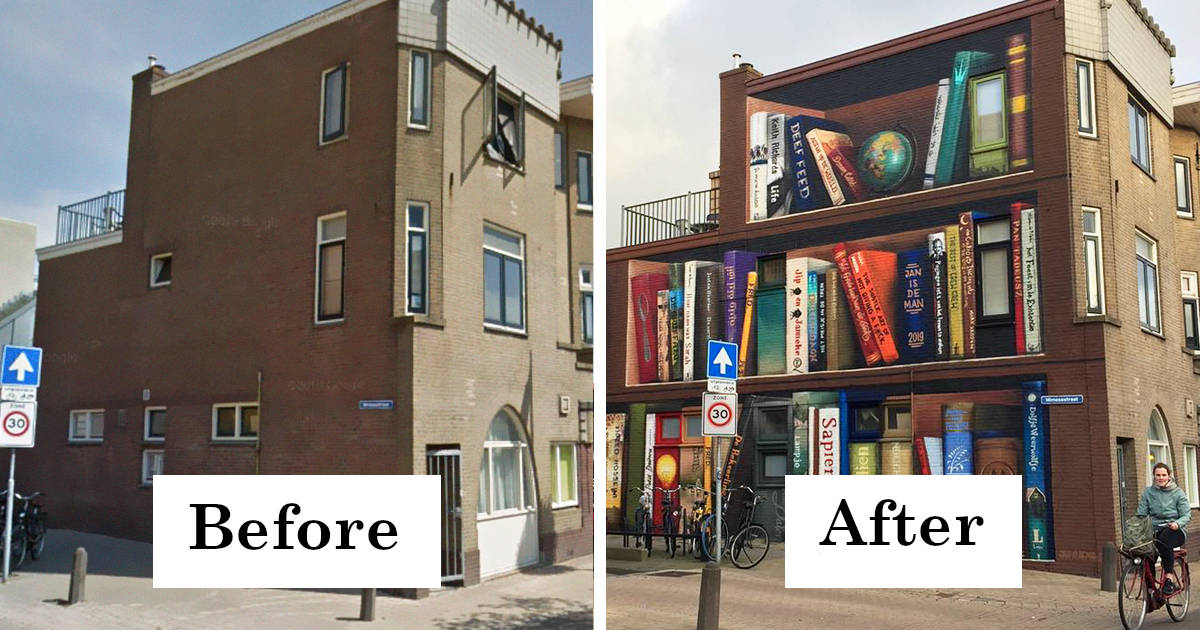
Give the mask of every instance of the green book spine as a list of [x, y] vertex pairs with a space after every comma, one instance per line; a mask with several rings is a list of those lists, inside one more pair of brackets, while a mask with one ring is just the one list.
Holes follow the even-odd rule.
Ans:
[[946, 109], [946, 116], [943, 126], [934, 183], [938, 186], [954, 183], [955, 173], [959, 160], [959, 152], [968, 81], [973, 71], [991, 58], [991, 54], [975, 51], [959, 51], [955, 56]]
[[756, 298], [758, 375], [775, 374], [783, 374], [786, 370], [785, 319], [785, 291], [784, 286], [766, 289], [760, 289]]
[[629, 418], [625, 438], [626, 468], [625, 466], [623, 497], [625, 527], [633, 527], [634, 521], [634, 512], [638, 505], [638, 494], [629, 491], [642, 485], [642, 472], [645, 466], [646, 414], [646, 403], [635, 403], [630, 405], [629, 412]]

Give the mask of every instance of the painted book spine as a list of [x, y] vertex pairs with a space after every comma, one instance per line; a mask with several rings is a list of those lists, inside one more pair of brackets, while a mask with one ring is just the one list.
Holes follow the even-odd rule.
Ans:
[[974, 358], [976, 354], [976, 329], [977, 319], [976, 286], [975, 239], [973, 219], [970, 212], [964, 212], [959, 214], [960, 260], [960, 266], [962, 277], [961, 285], [963, 312], [963, 329], [964, 341], [963, 352], [964, 358]]
[[1015, 346], [1015, 354], [1020, 355], [1025, 354], [1024, 317], [1024, 298], [1023, 277], [1021, 261], [1021, 211], [1023, 206], [1020, 202], [1011, 205], [1010, 225], [1012, 260], [1012, 279], [1014, 314]]
[[817, 469], [819, 475], [836, 475], [841, 474], [841, 448], [840, 444], [841, 436], [841, 429], [840, 410], [836, 407], [822, 407], [812, 409], [814, 423], [817, 428], [817, 442], [818, 448]]
[[814, 159], [817, 168], [832, 205], [843, 205], [846, 201], [846, 197], [837, 179], [834, 168], [827, 153], [821, 143], [818, 134], [819, 130], [815, 129], [806, 133], [806, 140]]
[[695, 380], [704, 380], [707, 375], [707, 340], [721, 340], [720, 321], [720, 304], [721, 284], [723, 272], [721, 265], [713, 263], [702, 266], [699, 271], [700, 279], [699, 323], [697, 327], [697, 335], [695, 346], [698, 358], [695, 362]]
[[852, 316], [849, 311], [849, 305], [840, 281], [840, 273], [836, 266], [826, 272], [827, 320], [827, 346], [826, 369], [831, 370], [851, 369], [857, 366], [860, 354]]
[[964, 355], [964, 336], [963, 325], [960, 250], [958, 226], [953, 226], [945, 230], [946, 255], [947, 259], [947, 294], [949, 334], [950, 342], [950, 359], [961, 359]]
[[855, 475], [873, 475], [878, 474], [879, 454], [879, 444], [876, 442], [856, 442], [850, 444], [850, 474]]
[[1040, 402], [1041, 395], [1045, 393], [1045, 381], [1030, 381], [1022, 384], [1024, 407], [1023, 411], [1024, 439], [1023, 449], [1026, 521], [1026, 539], [1027, 555], [1029, 559], [1047, 560], [1053, 558], [1052, 517], [1049, 489], [1047, 485], [1048, 469], [1045, 423], [1045, 411]]
[[767, 218], [767, 193], [766, 189], [769, 166], [767, 156], [767, 126], [768, 114], [764, 112], [751, 114], [750, 120], [749, 143], [749, 198], [750, 220], [755, 221]]
[[755, 297], [757, 286], [757, 272], [751, 270], [747, 275], [747, 279], [745, 303], [745, 313], [739, 347], [739, 376], [749, 376], [753, 375], [748, 371], [748, 360], [749, 350], [752, 339], [754, 308]]
[[791, 474], [810, 474], [811, 470], [810, 454], [811, 432], [811, 426], [807, 392], [794, 392], [792, 398], [792, 422], [793, 426], [792, 463]]
[[857, 171], [855, 164], [855, 153], [852, 141], [847, 134], [818, 129], [814, 131], [840, 180], [844, 184], [843, 191], [848, 201], [852, 203], [866, 199], [866, 190]]
[[659, 290], [657, 294], [657, 353], [658, 351], [656, 369], [658, 382], [670, 382], [670, 352], [669, 329], [669, 312], [670, 290]]
[[671, 381], [681, 381], [683, 376], [682, 345], [683, 304], [684, 299], [683, 278], [683, 263], [669, 263], [669, 288], [670, 292], [669, 313], [669, 323], [671, 370]]
[[914, 443], [914, 450], [916, 451], [917, 465], [917, 474], [922, 475], [928, 475], [932, 474], [929, 456], [926, 443], [923, 438], [917, 438]]
[[966, 98], [967, 84], [974, 60], [982, 58], [983, 53], [972, 51], [959, 51], [955, 56], [947, 101], [947, 111], [939, 151], [935, 180], [935, 185], [943, 186], [954, 182], [959, 160], [959, 147], [962, 134], [962, 124]]
[[850, 267], [864, 307], [864, 312], [869, 323], [869, 327], [884, 363], [889, 364], [895, 362], [899, 357], [889, 321], [879, 292], [888, 288], [876, 286], [862, 252], [856, 252], [849, 257]]
[[1010, 169], [1014, 171], [1031, 167], [1031, 145], [1029, 127], [1030, 105], [1030, 97], [1027, 81], [1029, 49], [1025, 33], [1011, 35], [1007, 40], [1007, 87], [1009, 102]]
[[913, 475], [913, 449], [912, 442], [905, 440], [888, 440], [880, 443], [880, 474], [889, 475]]
[[921, 439], [924, 443], [929, 457], [930, 474], [941, 475], [945, 473], [943, 462], [944, 442], [943, 438], [933, 437], [925, 437]]
[[966, 475], [973, 474], [973, 444], [972, 417], [973, 403], [953, 403], [943, 406], [944, 438], [944, 474], [949, 475]]
[[810, 314], [809, 286], [807, 281], [808, 259], [789, 251], [786, 261], [786, 325], [787, 329], [786, 346], [786, 364], [789, 375], [810, 372], [808, 346], [808, 330]]
[[666, 278], [664, 274], [647, 273], [638, 275], [632, 278], [631, 283], [634, 323], [636, 342], [638, 378], [639, 383], [653, 382], [657, 374], [657, 355], [658, 351], [657, 334], [657, 290], [666, 284]]
[[931, 189], [934, 185], [936, 172], [946, 112], [949, 89], [949, 77], [939, 80], [929, 145], [923, 182], [923, 189]]
[[1042, 337], [1041, 330], [1036, 219], [1036, 209], [1027, 205], [1021, 211], [1021, 258], [1024, 304], [1024, 311], [1023, 315], [1025, 336], [1025, 348], [1027, 353], [1042, 353]]
[[740, 341], [745, 308], [744, 300], [746, 291], [746, 280], [748, 272], [755, 269], [757, 254], [739, 250], [729, 250], [724, 255], [724, 298], [725, 316], [724, 340], [735, 344]]
[[822, 183], [805, 140], [806, 122], [805, 117], [792, 117], [787, 120], [787, 136], [790, 167], [789, 173], [793, 191], [792, 211], [803, 212], [827, 206]]
[[683, 380], [692, 380], [694, 372], [694, 355], [695, 347], [694, 343], [697, 297], [697, 261], [689, 261], [684, 263], [684, 285], [682, 345]]
[[946, 360], [949, 356], [949, 343], [947, 286], [946, 249], [944, 232], [928, 234], [928, 257], [930, 273], [930, 285], [933, 295], [932, 330], [934, 346], [932, 355], [938, 360]]
[[828, 292], [827, 277], [824, 272], [818, 272], [816, 276], [817, 284], [817, 318], [818, 324], [816, 328], [815, 345], [816, 349], [815, 358], [812, 362], [814, 372], [828, 370], [828, 326], [827, 322], [828, 312], [827, 306], [828, 300]]
[[931, 316], [932, 301], [929, 289], [928, 264], [927, 250], [919, 249], [903, 252], [898, 256], [903, 288], [901, 309], [904, 317], [904, 327], [902, 331], [901, 342], [902, 356], [906, 362], [919, 362], [927, 360], [931, 355], [930, 349], [932, 342], [929, 332]]
[[781, 286], [766, 288], [759, 288], [756, 298], [757, 320], [756, 332], [757, 336], [757, 375], [787, 373], [786, 354], [786, 319], [785, 288]]
[[790, 211], [792, 193], [788, 171], [788, 155], [786, 121], [787, 117], [783, 114], [771, 113], [767, 119], [767, 156], [768, 164], [766, 190], [767, 217], [785, 216]]
[[818, 338], [819, 318], [818, 306], [819, 302], [818, 295], [818, 277], [821, 273], [811, 270], [807, 274], [807, 290], [809, 319], [808, 319], [806, 332], [807, 340], [806, 346], [809, 371], [817, 371]]
[[859, 294], [844, 245], [840, 243], [834, 246], [834, 256], [841, 280], [841, 285], [846, 296], [859, 345], [865, 358], [867, 366], [872, 366], [882, 361], [882, 356], [871, 329], [862, 300], [862, 296]]
[[[640, 473], [645, 467], [646, 413], [646, 403], [634, 403], [630, 405], [626, 436], [625, 457], [624, 466], [627, 488], [631, 488], [642, 480]], [[624, 523], [631, 525], [635, 523], [634, 512], [639, 503], [635, 494], [631, 494], [623, 503]]]

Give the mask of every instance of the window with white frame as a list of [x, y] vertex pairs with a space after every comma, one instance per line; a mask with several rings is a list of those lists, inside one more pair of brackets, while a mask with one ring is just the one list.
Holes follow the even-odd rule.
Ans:
[[1139, 321], [1142, 328], [1150, 332], [1161, 333], [1157, 263], [1157, 246], [1155, 241], [1140, 232], [1135, 232], [1135, 239], [1139, 317]]
[[1012, 273], [1011, 226], [1008, 218], [993, 220], [981, 221], [976, 224], [976, 255], [979, 291], [978, 300], [980, 323], [1010, 319], [1012, 314], [1012, 291], [1010, 286]]
[[591, 208], [593, 202], [592, 155], [590, 152], [582, 151], [577, 151], [578, 205], [581, 207]]
[[171, 272], [173, 253], [163, 253], [161, 254], [153, 255], [150, 260], [150, 269], [149, 286], [152, 288], [170, 285], [172, 276]]
[[1184, 483], [1190, 506], [1194, 508], [1200, 507], [1200, 477], [1197, 473], [1197, 447], [1193, 445], [1184, 445], [1183, 450], [1185, 459], [1184, 464]]
[[500, 92], [496, 67], [493, 66], [484, 83], [485, 147], [490, 158], [523, 168], [524, 162], [525, 130], [525, 97], [524, 92], [516, 99]]
[[565, 188], [567, 178], [566, 169], [566, 156], [565, 135], [562, 130], [556, 129], [554, 133], [554, 155], [555, 187], [561, 189]]
[[320, 139], [322, 143], [330, 142], [345, 135], [346, 131], [346, 123], [348, 64], [343, 63], [335, 67], [325, 70], [322, 74], [322, 98]]
[[484, 230], [483, 254], [484, 262], [485, 324], [521, 331], [524, 331], [524, 238], [520, 235], [497, 227], [485, 225]]
[[407, 205], [407, 308], [409, 314], [428, 314], [428, 234], [429, 204], [409, 201]]
[[1195, 351], [1200, 349], [1200, 296], [1197, 289], [1197, 272], [1191, 271], [1181, 271], [1181, 293], [1183, 305], [1185, 344], [1188, 349]]
[[141, 480], [142, 484], [148, 486], [153, 484], [153, 476], [164, 474], [164, 450], [144, 450], [142, 456], [142, 471]]
[[104, 409], [85, 409], [83, 410], [71, 410], [69, 416], [69, 442], [97, 442], [102, 441], [104, 432]]
[[1148, 448], [1147, 479], [1153, 480], [1153, 467], [1158, 463], [1164, 463], [1174, 470], [1171, 459], [1169, 440], [1164, 418], [1157, 408], [1152, 410], [1150, 417], [1148, 433]]
[[316, 322], [338, 320], [344, 318], [344, 290], [345, 250], [347, 227], [346, 213], [342, 212], [318, 218], [317, 233], [317, 243]]
[[1095, 137], [1096, 133], [1095, 100], [1094, 95], [1094, 74], [1092, 61], [1077, 60], [1076, 65], [1078, 129], [1079, 133], [1086, 136]]
[[167, 412], [167, 408], [162, 406], [155, 407], [146, 407], [144, 411], [144, 441], [163, 441], [165, 438]]
[[576, 445], [572, 443], [556, 443], [551, 445], [551, 458], [553, 462], [553, 481], [554, 493], [552, 507], [564, 507], [578, 505], [578, 484], [576, 462]]
[[1096, 314], [1104, 314], [1105, 308], [1103, 269], [1103, 257], [1101, 227], [1101, 214], [1098, 208], [1082, 207], [1083, 254], [1084, 260], [1086, 303], [1086, 311], [1089, 315]]
[[1187, 157], [1174, 156], [1174, 167], [1176, 198], [1176, 209], [1178, 214], [1182, 216], [1192, 217], [1193, 213], [1191, 200], [1190, 161]]
[[581, 300], [581, 322], [582, 342], [591, 345], [594, 338], [593, 292], [592, 265], [583, 265], [579, 272], [579, 284]]
[[212, 439], [217, 440], [254, 440], [258, 437], [259, 423], [259, 411], [257, 403], [224, 403], [214, 405], [212, 415]]
[[491, 422], [485, 442], [480, 467], [479, 504], [478, 511], [480, 515], [498, 515], [528, 511], [536, 508], [532, 468], [527, 443], [520, 429], [509, 415], [502, 411], [496, 414]]
[[1149, 121], [1147, 111], [1131, 97], [1128, 101], [1129, 135], [1130, 152], [1132, 161], [1149, 174], [1151, 170], [1151, 160], [1149, 134]]
[[409, 126], [424, 128], [428, 128], [430, 123], [431, 81], [431, 58], [429, 52], [415, 50], [411, 53], [410, 76]]

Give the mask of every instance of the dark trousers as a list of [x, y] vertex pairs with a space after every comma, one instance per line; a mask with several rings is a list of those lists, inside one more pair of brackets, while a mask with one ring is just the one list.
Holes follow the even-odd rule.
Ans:
[[1172, 530], [1166, 526], [1156, 531], [1155, 538], [1155, 545], [1162, 562], [1164, 574], [1173, 572], [1174, 568], [1174, 548], [1183, 545], [1185, 541], [1185, 536], [1182, 528], [1178, 530]]

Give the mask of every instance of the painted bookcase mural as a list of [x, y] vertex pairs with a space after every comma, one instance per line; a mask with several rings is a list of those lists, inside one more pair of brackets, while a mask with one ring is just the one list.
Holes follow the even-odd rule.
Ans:
[[754, 93], [747, 100], [749, 150], [748, 219], [756, 221], [1009, 174], [1032, 169], [1030, 74], [1030, 39], [1028, 21], [1022, 20], [845, 69]]

